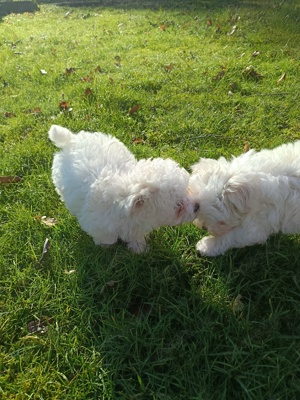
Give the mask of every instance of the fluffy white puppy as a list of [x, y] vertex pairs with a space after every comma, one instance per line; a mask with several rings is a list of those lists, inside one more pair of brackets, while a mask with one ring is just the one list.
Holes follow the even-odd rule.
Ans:
[[300, 141], [282, 145], [272, 150], [264, 150], [257, 152], [252, 150], [238, 157], [234, 157], [229, 161], [222, 157], [217, 160], [203, 158], [196, 164], [192, 166], [192, 174], [190, 180], [190, 190], [195, 194], [200, 206], [194, 223], [197, 227], [207, 229], [211, 235], [200, 240], [197, 244], [197, 249], [202, 255], [211, 256], [221, 255], [230, 248], [237, 248], [259, 243], [264, 243], [270, 235], [280, 232], [293, 234], [300, 232]]
[[90, 234], [96, 245], [110, 245], [116, 242], [119, 238], [128, 244], [129, 248], [136, 252], [143, 252], [146, 247], [145, 235], [152, 230], [161, 226], [176, 225], [186, 222], [191, 222], [195, 217], [198, 205], [187, 191], [189, 180], [189, 173], [172, 160], [159, 158], [136, 160], [133, 154], [117, 138], [101, 133], [91, 133], [82, 131], [76, 134], [63, 127], [53, 125], [49, 132], [49, 138], [62, 150], [54, 156], [52, 171], [52, 178], [57, 191], [71, 214], [76, 216], [83, 230]]

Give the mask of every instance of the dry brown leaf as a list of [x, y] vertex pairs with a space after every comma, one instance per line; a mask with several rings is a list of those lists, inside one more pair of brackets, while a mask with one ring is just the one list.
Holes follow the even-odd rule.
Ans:
[[81, 81], [84, 82], [89, 82], [93, 79], [91, 77], [87, 76], [85, 77], [80, 78]]
[[131, 115], [135, 113], [140, 109], [140, 105], [135, 105], [130, 109], [129, 114]]
[[206, 23], [207, 26], [212, 26], [213, 25], [213, 21], [210, 19], [208, 19]]
[[39, 321], [34, 320], [36, 321], [31, 321], [27, 324], [27, 328], [29, 333], [34, 333], [45, 334], [48, 329], [47, 325], [45, 320], [37, 320]]
[[66, 68], [66, 72], [65, 70], [66, 75], [70, 75], [74, 72], [75, 72], [76, 69], [74, 68]]
[[247, 141], [244, 145], [244, 151], [245, 153], [249, 151], [250, 150], [250, 146], [248, 142]]
[[19, 182], [21, 179], [20, 177], [16, 176], [0, 176], [0, 184], [6, 184]]
[[60, 100], [59, 105], [60, 110], [64, 111], [68, 110], [69, 106], [69, 103], [66, 101], [61, 101]]
[[34, 115], [42, 113], [41, 112], [41, 108], [39, 107], [37, 107], [33, 109], [29, 109], [25, 112], [28, 114], [32, 114]]
[[43, 334], [47, 332], [49, 323], [50, 324], [53, 324], [54, 321], [53, 318], [45, 317], [44, 318], [31, 321], [27, 324], [27, 328], [29, 333], [36, 333]]
[[242, 301], [241, 302], [242, 296], [241, 294], [238, 294], [234, 300], [233, 302], [232, 309], [235, 316], [242, 313], [244, 309], [244, 305]]
[[221, 67], [222, 69], [217, 75], [215, 78], [217, 80], [218, 80], [222, 79], [225, 73], [226, 68], [223, 66]]
[[141, 138], [136, 138], [132, 140], [132, 144], [135, 145], [140, 144], [144, 144], [144, 140]]
[[216, 33], [220, 33], [221, 32], [221, 28], [222, 28], [221, 24], [218, 24], [217, 26]]
[[166, 64], [165, 69], [167, 73], [171, 71], [173, 69], [173, 65], [169, 64], [171, 65], [167, 65]]
[[160, 24], [160, 28], [163, 32], [164, 31], [167, 29], [167, 25], [163, 24], [161, 26]]
[[263, 78], [263, 75], [260, 74], [255, 70], [253, 66], [249, 66], [245, 68], [243, 72], [243, 76], [247, 79], [251, 79], [258, 80]]
[[51, 227], [56, 225], [59, 222], [54, 218], [43, 216], [41, 217], [41, 222], [46, 225]]
[[232, 82], [229, 86], [229, 90], [233, 93], [237, 91], [238, 89], [238, 84], [236, 82]]
[[7, 118], [8, 118], [17, 117], [15, 116], [17, 115], [12, 112], [5, 112], [4, 116]]
[[92, 95], [93, 92], [91, 88], [87, 88], [85, 91], [84, 95], [88, 97], [88, 96]]

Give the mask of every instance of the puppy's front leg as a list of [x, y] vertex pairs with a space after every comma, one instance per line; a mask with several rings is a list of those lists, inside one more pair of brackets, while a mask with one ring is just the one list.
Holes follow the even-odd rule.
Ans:
[[228, 235], [225, 235], [220, 237], [209, 236], [205, 237], [199, 241], [198, 242], [196, 246], [196, 249], [201, 255], [206, 256], [214, 257], [225, 253], [225, 251], [229, 249], [230, 247], [228, 244], [227, 247], [223, 237]]
[[128, 241], [127, 247], [133, 251], [133, 252], [138, 253], [142, 253], [146, 251], [146, 248], [147, 246], [145, 238], [140, 238], [137, 240], [133, 240], [129, 242]]
[[205, 237], [198, 242], [196, 246], [197, 251], [199, 251], [201, 255], [210, 256], [216, 256], [224, 254], [228, 249], [233, 248], [240, 248], [244, 247], [258, 243], [264, 243], [267, 239], [269, 235], [269, 232], [263, 232], [256, 229], [255, 230], [255, 226], [248, 225], [247, 229], [243, 226], [238, 227], [234, 228], [230, 231], [223, 235], [217, 237], [211, 236]]
[[94, 231], [92, 236], [95, 244], [95, 245], [99, 245], [103, 247], [109, 247], [115, 243], [116, 243], [118, 238], [116, 235], [107, 233], [105, 235], [101, 232], [95, 233]]

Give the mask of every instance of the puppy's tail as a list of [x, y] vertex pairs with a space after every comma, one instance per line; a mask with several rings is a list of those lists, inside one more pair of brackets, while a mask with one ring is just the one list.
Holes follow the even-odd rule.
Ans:
[[71, 140], [74, 136], [73, 133], [66, 128], [56, 125], [52, 125], [50, 129], [48, 134], [51, 141], [53, 141], [56, 146], [62, 148], [66, 146]]

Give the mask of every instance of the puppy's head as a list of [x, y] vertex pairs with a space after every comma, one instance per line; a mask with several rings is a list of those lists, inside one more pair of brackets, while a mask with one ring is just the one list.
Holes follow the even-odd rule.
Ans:
[[138, 218], [144, 224], [148, 224], [153, 229], [162, 226], [170, 226], [193, 221], [198, 210], [199, 206], [192, 194], [188, 192], [189, 176], [188, 172], [172, 160], [157, 158], [150, 160], [140, 160], [134, 172], [136, 176], [132, 180], [132, 189], [129, 204], [130, 213], [132, 218]]
[[216, 162], [203, 163], [208, 169], [204, 168], [203, 174], [201, 168], [202, 161], [193, 168], [193, 173], [190, 179], [190, 189], [199, 203], [199, 208], [194, 223], [197, 227], [206, 229], [215, 236], [221, 236], [233, 228], [239, 225], [244, 216], [255, 206], [257, 199], [257, 185], [258, 177], [253, 174], [244, 174], [234, 173], [229, 167], [229, 163], [222, 159], [218, 164], [219, 160], [212, 160]]

